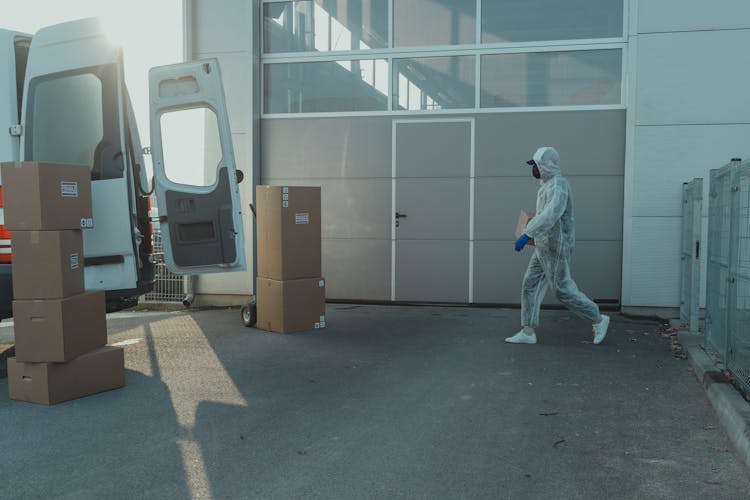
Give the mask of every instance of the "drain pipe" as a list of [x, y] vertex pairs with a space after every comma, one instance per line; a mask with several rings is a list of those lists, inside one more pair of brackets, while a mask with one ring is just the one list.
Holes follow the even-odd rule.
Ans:
[[189, 308], [192, 304], [195, 298], [195, 292], [198, 280], [198, 275], [190, 275], [188, 279], [189, 281], [189, 292], [185, 296], [182, 301], [182, 303], [185, 308]]

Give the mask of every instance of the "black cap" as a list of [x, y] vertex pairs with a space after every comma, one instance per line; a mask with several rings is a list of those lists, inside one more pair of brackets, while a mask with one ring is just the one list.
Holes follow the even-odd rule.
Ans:
[[536, 162], [532, 159], [533, 160], [528, 160], [526, 163], [526, 164], [531, 166], [536, 165]]

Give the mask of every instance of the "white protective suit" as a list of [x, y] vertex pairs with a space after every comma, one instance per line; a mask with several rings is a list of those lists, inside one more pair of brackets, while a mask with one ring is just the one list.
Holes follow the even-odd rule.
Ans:
[[533, 157], [541, 173], [541, 184], [537, 196], [536, 213], [526, 227], [525, 234], [534, 239], [535, 249], [523, 280], [522, 291], [522, 326], [534, 328], [539, 324], [540, 307], [548, 287], [555, 291], [557, 299], [578, 316], [593, 322], [599, 320], [599, 307], [580, 291], [571, 277], [569, 265], [575, 243], [573, 203], [571, 190], [568, 182], [560, 173], [558, 152], [552, 147], [542, 147], [537, 150]]

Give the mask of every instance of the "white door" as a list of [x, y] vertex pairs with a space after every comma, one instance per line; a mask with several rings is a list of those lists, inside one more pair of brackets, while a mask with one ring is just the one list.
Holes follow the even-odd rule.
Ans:
[[84, 231], [85, 288], [124, 292], [124, 296], [142, 294], [149, 282], [144, 273], [147, 243], [148, 221], [136, 208], [142, 199], [141, 187], [134, 184], [133, 170], [143, 164], [139, 152], [132, 149], [125, 115], [129, 100], [124, 84], [121, 48], [111, 45], [97, 19], [83, 19], [40, 29], [33, 37], [29, 51], [23, 97], [21, 160], [90, 165], [91, 170], [94, 228]]
[[152, 68], [149, 74], [151, 145], [157, 199], [165, 261], [171, 272], [186, 274], [245, 270], [245, 256], [241, 206], [232, 141], [218, 61], [213, 59]]
[[473, 199], [474, 185], [473, 150], [474, 122], [470, 119], [431, 119], [427, 120], [398, 120], [394, 122], [393, 181], [393, 238], [392, 301], [420, 302], [469, 303], [473, 301]]

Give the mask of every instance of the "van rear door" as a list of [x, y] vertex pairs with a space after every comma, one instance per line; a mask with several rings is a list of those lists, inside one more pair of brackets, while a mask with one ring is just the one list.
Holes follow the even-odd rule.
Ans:
[[151, 148], [162, 241], [166, 265], [171, 271], [178, 274], [190, 274], [245, 270], [245, 251], [239, 191], [232, 141], [218, 61], [213, 59], [152, 68], [149, 73]]
[[108, 41], [98, 19], [83, 19], [40, 29], [32, 39], [27, 66], [22, 119], [21, 160], [85, 164], [91, 167], [94, 228], [84, 231], [85, 276], [86, 288], [137, 294], [143, 262], [137, 248], [140, 232], [137, 228], [136, 193], [131, 169], [134, 159], [126, 140], [125, 110], [130, 100], [124, 85], [122, 50]]

